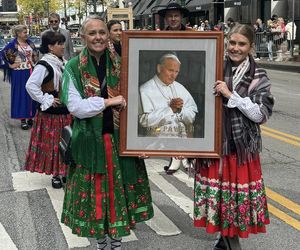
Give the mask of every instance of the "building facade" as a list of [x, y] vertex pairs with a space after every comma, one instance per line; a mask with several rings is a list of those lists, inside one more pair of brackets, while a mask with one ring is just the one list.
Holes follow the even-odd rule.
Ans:
[[217, 24], [219, 22], [225, 22], [230, 17], [236, 21], [242, 23], [253, 24], [257, 18], [261, 18], [265, 22], [275, 14], [287, 20], [294, 20], [298, 28], [297, 30], [296, 43], [299, 43], [300, 35], [300, 0], [127, 0], [122, 2], [126, 3], [130, 2], [133, 8], [134, 24], [134, 28], [150, 28], [154, 29], [157, 28], [164, 29], [164, 20], [157, 15], [158, 10], [167, 6], [171, 2], [176, 2], [187, 8], [190, 12], [190, 16], [186, 21], [192, 25], [199, 25], [201, 21], [206, 20], [213, 24]]
[[0, 27], [1, 33], [2, 33], [6, 34], [9, 30], [11, 26], [17, 23], [18, 23], [18, 18], [17, 5], [16, 0], [0, 0]]

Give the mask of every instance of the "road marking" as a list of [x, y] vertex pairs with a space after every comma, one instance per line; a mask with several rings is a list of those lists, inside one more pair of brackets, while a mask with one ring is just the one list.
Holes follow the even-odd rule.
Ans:
[[0, 222], [0, 249], [1, 249], [18, 250], [16, 246], [10, 237], [2, 224]]
[[59, 222], [66, 239], [67, 243], [70, 248], [81, 247], [85, 247], [91, 245], [87, 238], [82, 237], [78, 237], [78, 236], [72, 233], [71, 229], [60, 222], [60, 217], [62, 212], [64, 192], [63, 189], [56, 189], [52, 188], [51, 184], [51, 176], [43, 174], [26, 172], [22, 172], [12, 173], [13, 179], [13, 185], [16, 192], [29, 191], [37, 190], [42, 189], [46, 189], [48, 193]]
[[293, 227], [299, 231], [300, 231], [300, 221], [297, 220], [280, 210], [273, 206], [274, 205], [268, 204], [268, 208], [269, 212], [283, 221], [289, 225]]
[[276, 130], [270, 128], [263, 125], [260, 127], [264, 130], [266, 130], [273, 133], [281, 135], [285, 137], [287, 137], [294, 140], [299, 141], [300, 141], [300, 137], [299, 137], [292, 135]]
[[146, 165], [152, 165], [147, 168], [147, 169], [149, 177], [150, 180], [166, 195], [177, 205], [185, 212], [188, 214], [191, 219], [193, 219], [193, 201], [182, 193], [174, 186], [171, 184], [158, 173], [162, 171], [162, 166], [161, 166], [156, 163], [151, 163], [151, 159], [146, 160]]
[[178, 228], [167, 216], [163, 214], [161, 210], [153, 203], [154, 213], [155, 216], [151, 219], [150, 220], [145, 222], [148, 226], [154, 230], [158, 235], [166, 236], [177, 235], [181, 233], [181, 232]]
[[[300, 138], [284, 133], [274, 130], [268, 128], [267, 130], [266, 127], [262, 127], [262, 135], [270, 136], [271, 137], [287, 143], [295, 146], [300, 147]], [[290, 138], [292, 139], [287, 139]], [[298, 141], [299, 139], [299, 143]], [[284, 136], [281, 136], [282, 135]]]
[[[266, 187], [266, 191], [267, 197], [275, 202], [276, 202], [285, 207], [296, 214], [300, 215], [300, 205], [271, 190], [271, 189]], [[271, 214], [285, 222], [287, 224], [293, 227], [298, 230], [300, 230], [300, 221], [296, 219], [284, 212], [274, 206], [270, 204], [268, 204], [269, 211]], [[177, 171], [177, 172], [172, 175], [177, 178], [179, 180], [184, 183], [189, 187], [194, 188], [194, 180], [193, 178], [189, 178], [187, 174], [180, 170]], [[155, 169], [159, 172], [160, 167], [159, 167]]]
[[279, 194], [273, 191], [269, 188], [266, 187], [266, 193], [269, 198], [276, 202], [285, 207], [291, 211], [299, 215], [300, 215], [300, 205], [299, 205]]
[[181, 170], [179, 170], [172, 175], [177, 178], [179, 180], [184, 183], [189, 187], [193, 189], [194, 189], [194, 176], [190, 177], [189, 177], [187, 173], [186, 173]]

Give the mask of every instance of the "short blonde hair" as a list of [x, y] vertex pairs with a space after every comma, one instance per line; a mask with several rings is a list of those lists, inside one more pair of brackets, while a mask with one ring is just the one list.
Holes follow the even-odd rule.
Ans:
[[26, 30], [27, 30], [27, 26], [25, 25], [17, 25], [13, 27], [13, 33], [14, 37], [18, 37], [17, 36], [18, 33], [23, 31]]
[[84, 35], [85, 33], [86, 26], [89, 21], [93, 20], [97, 20], [102, 21], [105, 25], [106, 26], [105, 22], [100, 16], [96, 15], [89, 15], [91, 16], [87, 16], [85, 20], [83, 22], [80, 29], [80, 35]]

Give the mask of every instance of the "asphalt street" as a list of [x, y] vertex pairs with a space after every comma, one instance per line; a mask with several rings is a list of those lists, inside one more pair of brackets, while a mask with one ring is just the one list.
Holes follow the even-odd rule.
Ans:
[[[62, 225], [59, 221], [62, 207], [63, 195], [63, 190], [54, 190], [50, 185], [51, 176], [29, 173], [22, 170], [24, 163], [30, 135], [30, 131], [21, 131], [19, 121], [9, 119], [10, 109], [10, 84], [0, 81], [0, 175], [0, 250], [39, 250], [96, 249], [96, 241], [92, 239], [80, 238], [71, 234], [70, 230]], [[263, 145], [262, 162], [265, 181], [268, 189], [271, 223], [267, 228], [267, 234], [251, 235], [249, 239], [245, 239], [241, 241], [244, 250], [285, 249], [299, 249], [300, 241], [299, 233], [300, 229], [300, 156], [299, 152], [300, 142], [300, 121], [299, 108], [300, 87], [299, 74], [273, 71], [268, 71], [273, 84], [272, 90], [276, 100], [273, 117], [262, 129], [263, 133]], [[194, 228], [192, 219], [193, 213], [193, 178], [189, 178], [185, 171], [181, 170], [173, 176], [167, 176], [163, 170], [163, 166], [167, 163], [167, 159], [150, 158], [146, 160], [155, 211], [155, 217], [149, 222], [139, 224], [131, 236], [124, 238], [123, 249], [134, 250], [162, 250], [166, 249], [181, 250], [211, 249], [215, 236], [206, 234], [203, 229]]]

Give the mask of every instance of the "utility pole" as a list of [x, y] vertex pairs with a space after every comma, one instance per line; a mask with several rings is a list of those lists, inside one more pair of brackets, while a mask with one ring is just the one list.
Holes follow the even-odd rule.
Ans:
[[64, 10], [65, 24], [65, 28], [67, 29], [68, 20], [67, 19], [67, 9], [66, 0], [64, 0]]
[[292, 5], [292, 27], [291, 42], [291, 55], [293, 58], [294, 52], [294, 33], [295, 17], [295, 0], [293, 0]]
[[45, 8], [46, 6], [46, 13], [48, 19], [49, 17], [49, 13], [50, 15], [49, 10], [49, 4], [50, 0], [46, 0], [45, 2], [46, 4]]
[[97, 0], [93, 0], [93, 5], [94, 11], [93, 11], [95, 15], [97, 12]]

